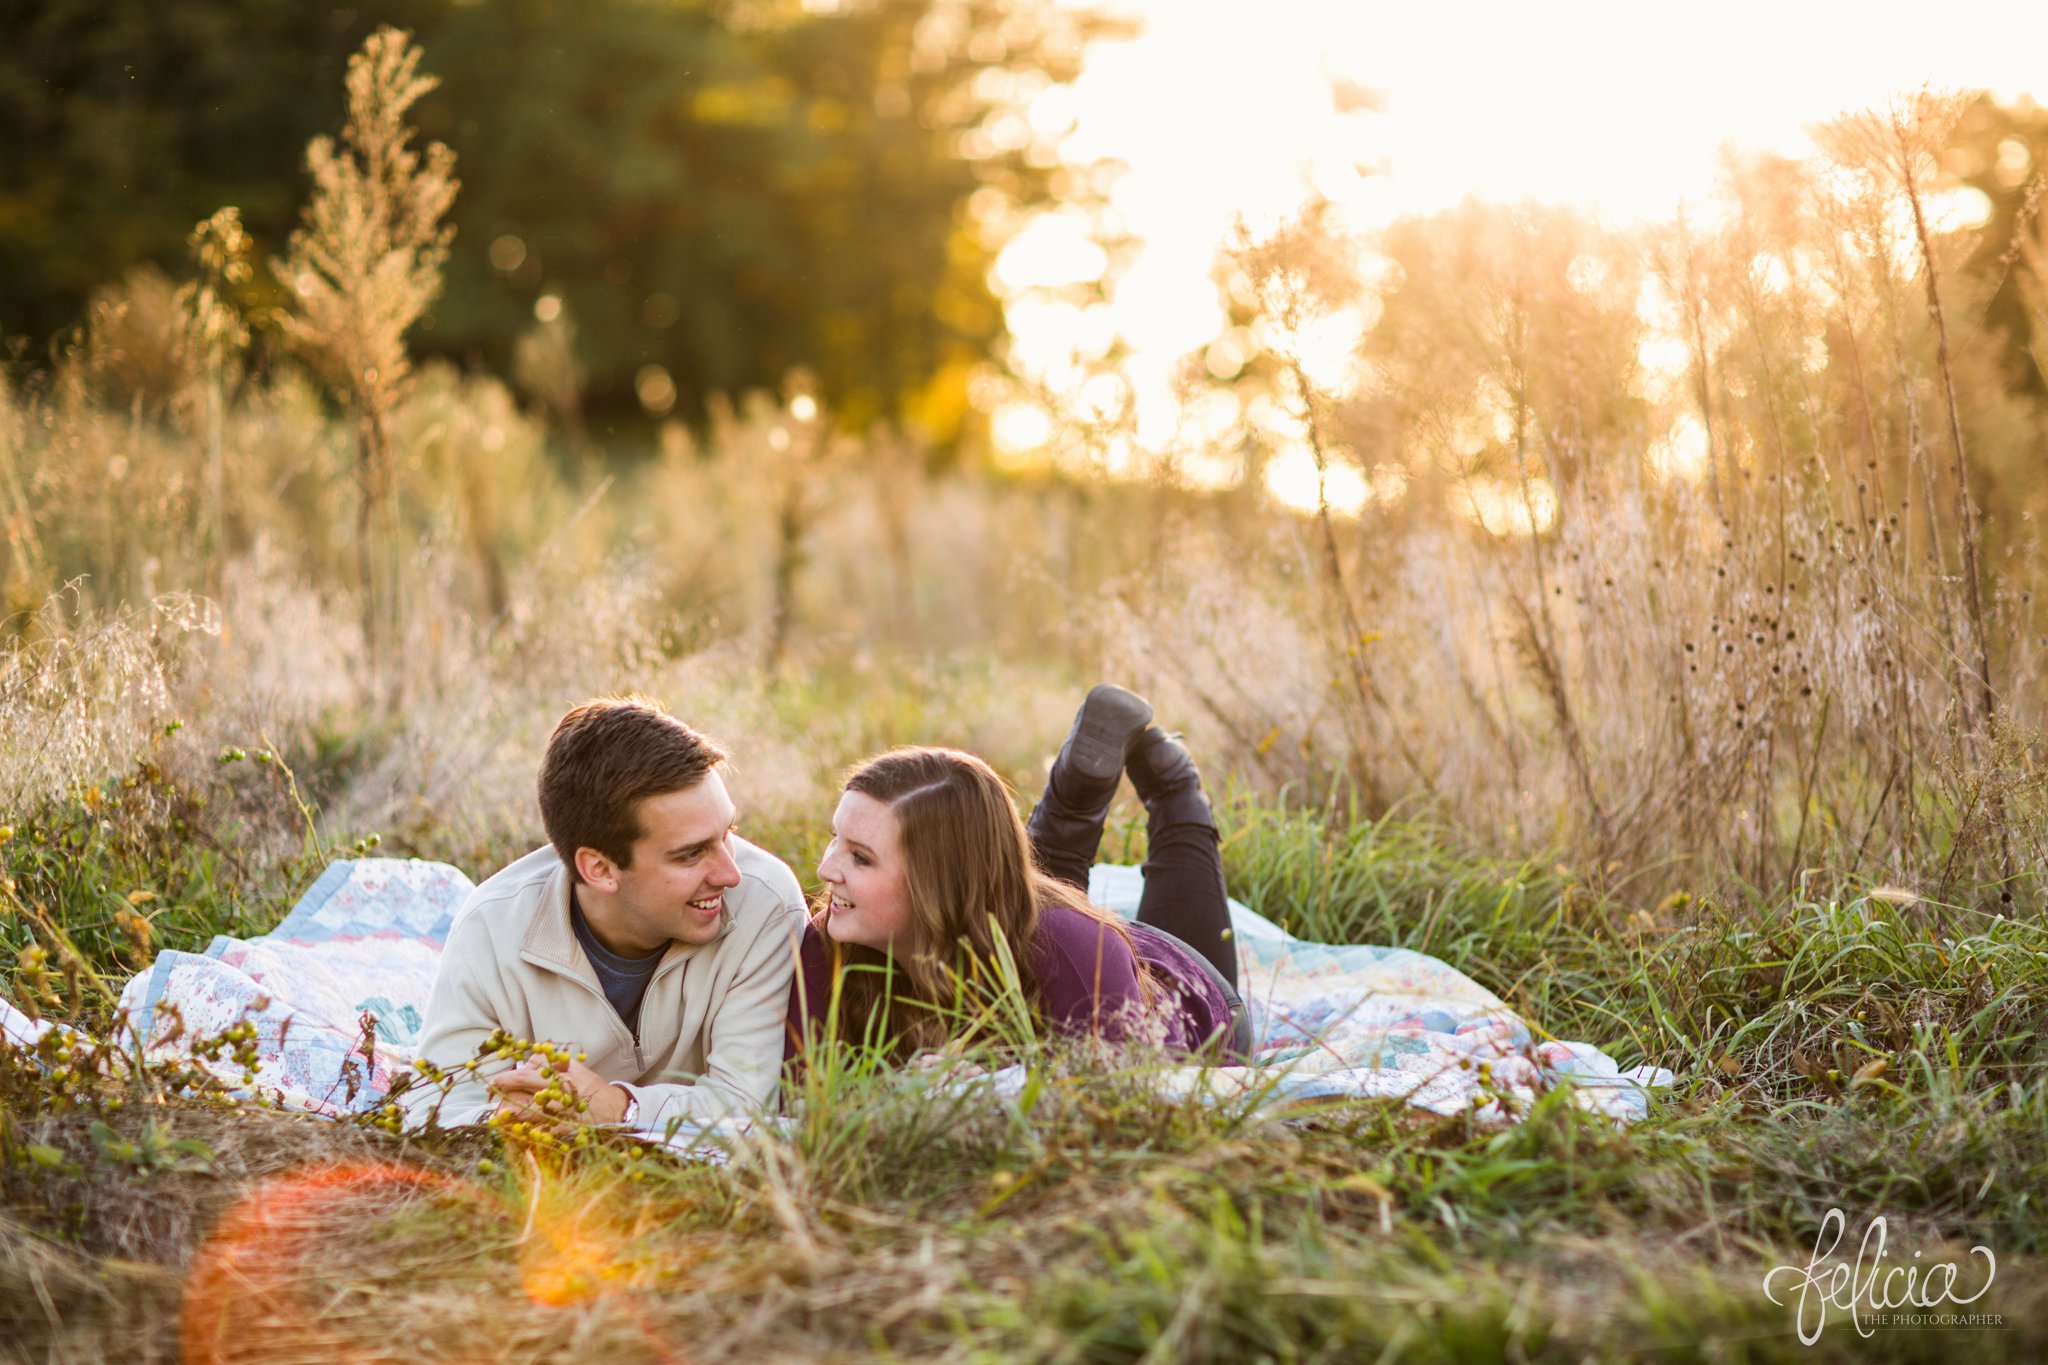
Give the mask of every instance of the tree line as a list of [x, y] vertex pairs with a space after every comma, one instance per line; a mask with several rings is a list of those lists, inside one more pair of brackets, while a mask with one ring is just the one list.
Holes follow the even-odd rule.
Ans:
[[[0, 333], [43, 351], [79, 322], [93, 293], [140, 264], [189, 277], [192, 225], [233, 204], [263, 261], [281, 252], [308, 190], [304, 153], [310, 138], [340, 129], [343, 65], [371, 31], [387, 23], [413, 32], [439, 85], [415, 113], [421, 135], [452, 147], [461, 184], [443, 295], [413, 340], [416, 350], [507, 374], [535, 324], [573, 325], [580, 402], [597, 422], [650, 410], [702, 421], [716, 394], [778, 386], [793, 369], [810, 372], [820, 399], [852, 426], [915, 417], [941, 442], [955, 434], [968, 372], [998, 351], [1004, 322], [985, 278], [992, 246], [967, 206], [984, 189], [1009, 213], [1050, 199], [1055, 158], [1017, 113], [1032, 91], [1077, 74], [1083, 42], [1108, 24], [1038, 0], [854, 0], [834, 8], [764, 0], [374, 0], [334, 10], [282, 0], [3, 0], [0, 12]], [[257, 316], [280, 292], [261, 268], [243, 285], [242, 305]]]

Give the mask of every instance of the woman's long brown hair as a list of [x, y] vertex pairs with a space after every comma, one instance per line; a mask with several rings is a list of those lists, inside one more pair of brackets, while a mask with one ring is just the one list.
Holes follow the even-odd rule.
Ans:
[[[898, 820], [912, 924], [911, 945], [894, 955], [859, 945], [832, 943], [833, 971], [839, 994], [837, 1036], [847, 1043], [877, 1042], [898, 1060], [947, 1044], [965, 1026], [961, 1014], [986, 1014], [1001, 990], [996, 934], [1006, 943], [1035, 1026], [1040, 1023], [1032, 947], [1044, 906], [1064, 904], [1104, 924], [1130, 946], [1130, 934], [1119, 918], [1090, 904], [1082, 892], [1043, 873], [1033, 861], [1030, 840], [1005, 782], [982, 760], [961, 750], [905, 746], [872, 758], [849, 772], [843, 787], [889, 805]], [[827, 932], [822, 910], [812, 920], [823, 934]], [[1141, 987], [1149, 988], [1149, 977], [1140, 970]]]

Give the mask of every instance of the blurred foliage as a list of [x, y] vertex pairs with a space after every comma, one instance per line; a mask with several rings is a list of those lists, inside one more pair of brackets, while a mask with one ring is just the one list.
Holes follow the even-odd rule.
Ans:
[[1365, 346], [1380, 366], [1384, 385], [1344, 415], [1356, 426], [1342, 439], [1361, 450], [1436, 425], [1458, 475], [1490, 474], [1517, 480], [1539, 445], [1548, 453], [1550, 476], [1563, 484], [1578, 484], [1593, 466], [1612, 466], [1627, 456], [1641, 429], [1644, 403], [1629, 384], [1637, 362], [1636, 301], [1642, 273], [1635, 244], [1568, 209], [1531, 206], [1510, 213], [1471, 201], [1436, 216], [1399, 222], [1387, 231], [1382, 249], [1400, 272], [1400, 287], [1387, 290], [1382, 315]]
[[45, 340], [78, 320], [88, 294], [140, 262], [183, 271], [186, 237], [194, 223], [231, 203], [266, 243], [279, 246], [296, 217], [304, 181], [300, 168], [310, 135], [339, 125], [345, 60], [374, 26], [375, 13], [300, 5], [287, 0], [204, 0], [170, 7], [124, 0], [4, 0], [0, 7], [0, 217], [0, 330]]
[[[1321, 203], [1229, 253], [1217, 275], [1233, 309], [1201, 368], [1234, 391], [1247, 441], [1314, 516], [1308, 569], [1323, 590], [1313, 621], [1342, 686], [1315, 681], [1339, 718], [1343, 762], [1368, 814], [1455, 791], [1459, 823], [1503, 797], [1501, 828], [1540, 829], [1562, 808], [1610, 871], [1639, 867], [1649, 846], [1684, 860], [1707, 848], [1753, 886], [1898, 857], [1937, 828], [1927, 861], [1898, 875], [1940, 888], [2017, 878], [2039, 825], [2043, 635], [2040, 454], [2048, 410], [2024, 390], [2048, 336], [2036, 165], [2032, 113], [1921, 91], [1817, 129], [1821, 156], [1731, 155], [1706, 215], [1616, 229], [1566, 207], [1472, 201], [1358, 239]], [[1266, 684], [1281, 650], [1260, 647], [1256, 671], [1217, 650], [1195, 680], [1258, 763], [1275, 771], [1299, 726]], [[1467, 786], [1448, 754], [1477, 740], [1496, 779]], [[1462, 678], [1458, 732], [1432, 729], [1443, 677]], [[1554, 796], [1513, 816], [1538, 753]], [[1969, 223], [1958, 176], [1995, 195], [1989, 221]], [[2002, 327], [1996, 301], [2011, 290], [2020, 331]], [[1185, 610], [1147, 605], [1161, 624]]]
[[[344, 60], [378, 22], [412, 29], [443, 87], [417, 111], [423, 135], [455, 149], [464, 182], [445, 294], [419, 348], [508, 373], [523, 331], [565, 313], [577, 321], [588, 411], [597, 422], [644, 410], [704, 422], [713, 394], [779, 386], [794, 368], [814, 372], [821, 399], [851, 427], [910, 418], [943, 443], [958, 436], [968, 369], [994, 354], [1004, 323], [984, 277], [993, 246], [977, 233], [966, 201], [986, 187], [1010, 210], [1047, 201], [1054, 156], [1019, 112], [1033, 92], [1077, 74], [1082, 43], [1105, 22], [1037, 0], [870, 0], [834, 9], [730, 0], [499, 0], [376, 0], [333, 12], [261, 0], [201, 0], [173, 7], [114, 0], [6, 1], [0, 17], [0, 329], [44, 341], [79, 321], [91, 291], [141, 262], [180, 272], [192, 223], [233, 204], [266, 255], [284, 242], [304, 187], [303, 150], [312, 135], [338, 129]], [[259, 279], [246, 302], [264, 302], [272, 285]]]
[[1984, 308], [1984, 323], [2001, 335], [2007, 374], [2015, 386], [2036, 397], [2048, 397], [2048, 235], [2043, 232], [2040, 201], [2048, 182], [2048, 112], [2029, 99], [2004, 107], [1985, 95], [1974, 102], [1964, 114], [1953, 136], [1946, 168], [1965, 184], [1983, 192], [1992, 203], [1981, 241], [1969, 265], [1987, 280], [1991, 291]]

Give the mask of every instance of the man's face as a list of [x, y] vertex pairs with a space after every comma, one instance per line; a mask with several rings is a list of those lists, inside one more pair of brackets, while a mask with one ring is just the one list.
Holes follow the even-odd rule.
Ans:
[[[707, 943], [717, 936], [723, 920], [723, 893], [742, 881], [730, 846], [736, 808], [716, 770], [692, 787], [643, 799], [636, 814], [643, 833], [633, 847], [630, 865], [621, 869], [604, 860], [600, 877], [583, 874], [594, 889], [604, 894], [585, 898], [584, 911], [600, 940], [615, 951], [643, 954], [661, 950], [672, 940], [695, 944]], [[594, 852], [582, 849], [580, 859]]]

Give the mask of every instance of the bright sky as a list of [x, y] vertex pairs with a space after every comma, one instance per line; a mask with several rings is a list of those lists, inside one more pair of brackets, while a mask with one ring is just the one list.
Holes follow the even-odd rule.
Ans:
[[[1172, 363], [1217, 335], [1222, 317], [1209, 272], [1236, 215], [1271, 223], [1320, 189], [1358, 228], [1453, 205], [1467, 196], [1578, 202], [1615, 221], [1668, 218], [1680, 202], [1709, 196], [1722, 144], [1799, 154], [1809, 149], [1803, 126], [1926, 83], [2048, 98], [2048, 0], [1914, 0], [1725, 0], [1711, 7], [1668, 0], [1521, 0], [1517, 3], [1388, 3], [1384, 0], [1123, 0], [1147, 27], [1137, 40], [1097, 45], [1074, 88], [1050, 93], [1032, 121], [1046, 128], [1074, 119], [1064, 151], [1073, 162], [1114, 156], [1131, 166], [1112, 191], [1112, 209], [1145, 245], [1107, 313], [1013, 303], [1011, 322], [1022, 367], [1058, 379], [1060, 356], [1122, 334], [1135, 353], [1125, 370], [1137, 395], [1140, 445], [1166, 444], [1182, 419], [1165, 384]], [[1021, 236], [997, 263], [997, 284], [1010, 294], [1088, 274], [1099, 256], [1079, 241], [1079, 225], [1052, 220]], [[1338, 113], [1331, 83], [1351, 82], [1381, 96], [1380, 112]], [[998, 413], [998, 444], [1026, 448], [1043, 426]]]

